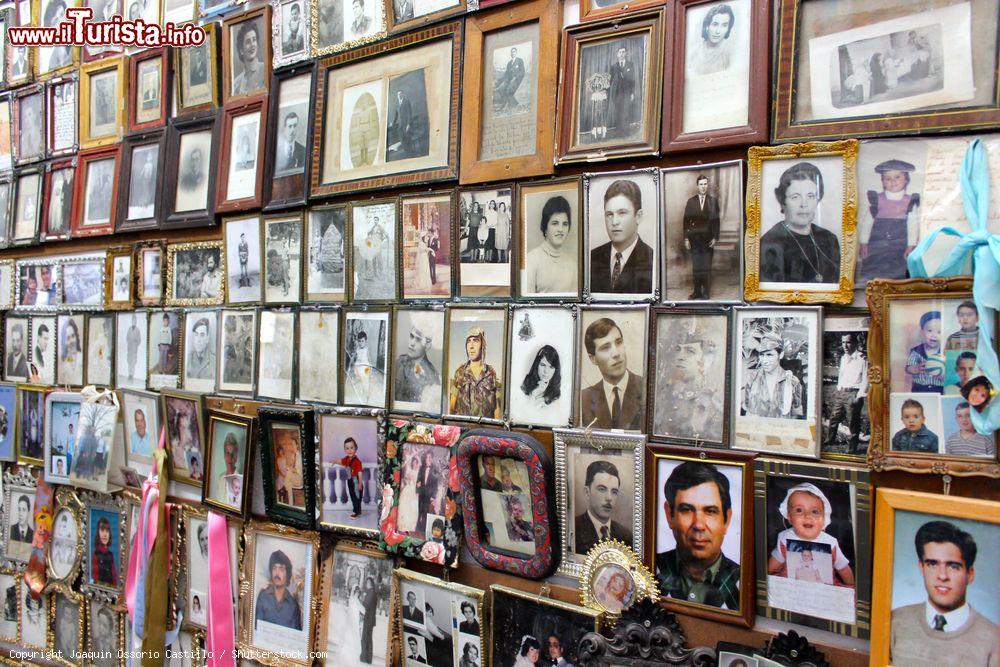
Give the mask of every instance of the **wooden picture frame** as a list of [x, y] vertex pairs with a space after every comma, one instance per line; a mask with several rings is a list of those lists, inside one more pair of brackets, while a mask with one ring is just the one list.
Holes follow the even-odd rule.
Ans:
[[[314, 432], [315, 415], [312, 409], [266, 406], [259, 409], [257, 415], [260, 435], [259, 444], [261, 455], [261, 474], [264, 491], [264, 502], [268, 518], [295, 527], [311, 530], [314, 524], [315, 478], [311, 469], [315, 461]], [[284, 465], [289, 465], [288, 444], [297, 445], [298, 454], [295, 461], [285, 475], [283, 489], [279, 484], [278, 473], [284, 457]], [[293, 486], [296, 476], [301, 479], [301, 503], [296, 502], [297, 488]], [[285, 435], [279, 436], [278, 431], [293, 433], [298, 442], [291, 440]]]
[[613, 2], [606, 4], [598, 3], [593, 0], [581, 0], [579, 7], [579, 21], [584, 22], [619, 16], [629, 13], [663, 6], [667, 0], [641, 0], [634, 4], [623, 1]]
[[[217, 23], [209, 21], [200, 25], [205, 33], [205, 39], [202, 45], [178, 50], [173, 61], [174, 74], [173, 78], [175, 86], [174, 99], [178, 118], [217, 108], [219, 104], [219, 78], [220, 74], [218, 52], [219, 27]], [[198, 64], [198, 72], [186, 72], [186, 68]], [[197, 86], [198, 95], [192, 93], [192, 86]], [[199, 60], [189, 65], [194, 54]]]
[[[625, 157], [651, 156], [658, 154], [661, 128], [663, 45], [663, 10], [657, 9], [572, 26], [564, 29], [562, 84], [559, 89], [558, 106], [559, 111], [555, 159], [557, 165]], [[602, 42], [615, 47], [615, 53], [633, 48], [647, 55], [643, 62], [644, 97], [638, 132], [633, 131], [631, 115], [619, 118], [617, 111], [613, 116], [609, 113], [615, 105], [611, 88], [611, 73], [592, 72], [581, 82], [584, 49], [600, 47]], [[627, 95], [629, 79], [634, 92], [636, 85], [635, 62], [625, 62], [622, 93]], [[589, 104], [584, 101], [586, 93], [577, 85], [591, 79], [595, 88]], [[628, 124], [627, 135], [618, 126], [619, 121]], [[581, 142], [584, 136], [591, 136], [592, 142]], [[618, 100], [631, 107], [633, 101]], [[609, 45], [604, 51], [612, 52]]]
[[[727, 5], [730, 22], [722, 43], [735, 47], [739, 42], [729, 43], [733, 31], [746, 19], [750, 26], [741, 36], [746, 55], [730, 50], [724, 69], [718, 70], [719, 64], [704, 63], [705, 72], [689, 72], [694, 75], [710, 77], [700, 87], [693, 78], [688, 88], [687, 38], [695, 32], [687, 23], [687, 12], [702, 5], [711, 6], [704, 20], [711, 21], [714, 9], [721, 5], [714, 0], [680, 0], [668, 6], [666, 53], [675, 54], [668, 64], [669, 74], [665, 72], [664, 107], [662, 139], [664, 153], [701, 150], [768, 142], [768, 99], [756, 91], [770, 90], [770, 59], [771, 4], [741, 0], [730, 4], [743, 4], [738, 20], [731, 6]], [[746, 120], [722, 120], [722, 126], [706, 126], [696, 122], [685, 131], [685, 98], [689, 94], [696, 99], [713, 92], [722, 94], [715, 101], [703, 100], [699, 105], [702, 109], [716, 105], [724, 108], [739, 105], [740, 112], [746, 106]], [[720, 84], [719, 77], [710, 78], [737, 65], [745, 58], [743, 74], [746, 78], [745, 101], [738, 102], [716, 87]], [[701, 42], [710, 47], [712, 43], [708, 38], [708, 23], [703, 23]], [[731, 91], [739, 97], [738, 83], [730, 83]]]
[[[121, 147], [118, 143], [114, 145], [81, 151], [77, 158], [77, 169], [71, 234], [73, 238], [108, 235], [114, 232], [119, 185]], [[107, 185], [110, 178], [110, 189], [107, 207], [107, 220], [104, 222], [104, 204], [100, 202], [100, 208], [96, 211], [92, 211], [89, 199], [91, 174], [89, 170], [92, 163], [103, 163], [111, 161], [110, 168], [102, 166], [99, 173], [95, 173], [93, 177], [101, 179], [93, 186], [102, 192]], [[92, 212], [100, 217], [96, 222], [88, 223], [87, 216]]]
[[[127, 310], [132, 308], [135, 300], [135, 255], [133, 246], [120, 246], [109, 248], [106, 253], [104, 310]], [[126, 265], [123, 273], [121, 269]]]
[[[824, 462], [808, 463], [759, 458], [754, 462], [754, 485], [757, 594], [757, 611], [761, 616], [813, 627], [854, 638], [866, 639], [869, 635], [868, 610], [872, 607], [871, 584], [872, 568], [870, 534], [872, 488], [867, 469], [858, 467], [830, 466]], [[816, 546], [817, 570], [830, 565], [832, 578], [829, 582], [824, 571], [820, 581], [806, 581], [796, 572], [794, 577], [789, 574], [794, 547]], [[827, 526], [816, 526], [817, 537], [810, 539], [798, 534], [813, 527], [800, 528], [791, 519], [793, 508], [805, 507], [804, 502], [825, 506], [824, 515]], [[849, 559], [854, 593], [849, 602], [844, 594], [850, 586], [848, 582], [835, 583], [842, 574], [833, 559], [824, 562], [824, 556], [831, 554], [830, 539], [836, 544], [836, 555]], [[853, 507], [838, 507], [828, 498], [838, 487]], [[777, 517], [779, 524], [773, 529], [767, 524], [778, 501], [786, 510]], [[814, 585], [834, 587], [827, 598], [820, 598]], [[844, 541], [853, 536], [853, 544], [843, 546], [831, 532], [839, 534]], [[850, 612], [853, 622], [845, 616], [843, 606], [852, 601]], [[773, 553], [780, 550], [784, 562], [778, 563]], [[795, 501], [792, 497], [801, 493], [807, 500]], [[772, 565], [780, 566], [779, 572], [772, 574]], [[847, 527], [843, 526], [845, 514], [849, 519]], [[781, 606], [781, 601], [798, 609]], [[769, 492], [777, 492], [778, 496], [769, 496]], [[820, 613], [830, 614], [821, 618]]]
[[[267, 120], [267, 107], [264, 103], [264, 99], [258, 99], [237, 107], [231, 107], [224, 109], [220, 117], [220, 144], [219, 177], [216, 182], [217, 191], [215, 201], [217, 213], [224, 213], [260, 207], [262, 198]], [[234, 124], [242, 117], [249, 117], [257, 114], [257, 139], [256, 150], [247, 145], [249, 152], [242, 154], [243, 161], [233, 162], [233, 148], [242, 146], [245, 138], [249, 143], [254, 121], [250, 121], [245, 129], [250, 133], [241, 133], [238, 139], [239, 146], [233, 143]], [[245, 170], [246, 168], [253, 169], [254, 173], [248, 188], [245, 182], [239, 191], [233, 192], [235, 170]]]
[[[644, 561], [657, 579], [660, 589], [659, 604], [669, 610], [714, 621], [752, 627], [754, 619], [754, 526], [753, 503], [754, 474], [753, 453], [649, 443], [645, 449], [645, 496], [655, 510], [646, 513], [645, 520], [647, 540]], [[707, 484], [714, 484], [721, 507], [715, 504], [715, 493], [698, 509], [711, 508], [724, 514], [725, 499], [723, 492], [729, 496], [730, 518], [724, 521], [723, 532], [727, 532], [737, 513], [740, 521], [740, 537], [736, 544], [719, 543], [717, 547], [722, 561], [711, 592], [718, 604], [690, 600], [691, 593], [684, 590], [685, 584], [679, 560], [682, 556], [677, 538], [671, 535], [663, 546], [675, 545], [673, 549], [659, 553], [661, 534], [672, 532], [666, 510], [671, 504], [666, 501], [665, 483], [682, 467], [673, 501], [685, 490], [679, 487], [691, 480], [705, 479]], [[733, 497], [733, 481], [740, 482], [740, 497]], [[732, 470], [728, 476], [719, 467]], [[660, 571], [661, 566], [676, 571]], [[665, 584], [678, 587], [665, 590]], [[678, 597], [671, 596], [670, 591], [677, 591]], [[719, 476], [726, 480], [725, 490]], [[661, 476], [669, 470], [666, 480]]]
[[[386, 438], [385, 460], [381, 473], [380, 490], [383, 500], [380, 518], [379, 548], [390, 553], [452, 567], [457, 567], [462, 521], [461, 491], [458, 483], [456, 446], [462, 435], [462, 429], [457, 426], [449, 426], [402, 420], [390, 420]], [[447, 475], [443, 478], [439, 477], [439, 483], [447, 483], [446, 504], [454, 506], [454, 514], [445, 520], [446, 527], [442, 541], [438, 542], [427, 539], [427, 534], [419, 528], [419, 511], [433, 509], [415, 507], [409, 502], [403, 503], [402, 494], [409, 491], [407, 481], [401, 477], [405, 462], [415, 459], [406, 452], [419, 447], [417, 456], [434, 458], [443, 448]], [[409, 524], [412, 517], [414, 528], [408, 529], [400, 524]], [[418, 515], [400, 517], [404, 507], [406, 512]]]
[[457, 239], [455, 281], [457, 294], [462, 300], [479, 301], [486, 298], [499, 299], [510, 299], [513, 295], [516, 275], [514, 249], [518, 244], [514, 222], [517, 202], [513, 183], [500, 183], [494, 187], [461, 189], [457, 192], [458, 224], [453, 226]]
[[[869, 388], [868, 401], [871, 424], [871, 437], [868, 454], [868, 463], [875, 471], [890, 470], [905, 470], [912, 473], [924, 473], [961, 476], [978, 475], [994, 478], [1000, 477], [1000, 461], [997, 456], [1000, 437], [995, 433], [991, 436], [993, 440], [993, 456], [963, 456], [922, 452], [915, 448], [909, 451], [895, 449], [892, 424], [900, 424], [891, 409], [899, 402], [893, 400], [894, 395], [911, 399], [919, 403], [921, 412], [932, 424], [935, 411], [941, 418], [941, 431], [935, 434], [937, 440], [944, 440], [944, 421], [951, 403], [966, 401], [960, 396], [947, 396], [910, 386], [910, 392], [892, 387], [905, 387], [906, 375], [904, 366], [903, 383], [899, 381], [899, 363], [893, 361], [893, 336], [905, 336], [904, 330], [896, 332], [891, 329], [893, 305], [905, 306], [909, 302], [930, 301], [943, 306], [946, 299], [952, 307], [959, 302], [971, 300], [973, 293], [973, 279], [969, 277], [898, 280], [879, 279], [870, 281], [867, 288], [868, 307], [872, 315], [869, 326]], [[949, 358], [961, 353], [957, 349], [944, 352], [946, 377]], [[942, 308], [929, 306], [940, 316], [949, 314]], [[947, 344], [939, 343], [939, 352], [945, 351]], [[925, 318], [915, 311], [914, 316]], [[985, 329], [980, 326], [980, 336]]]
[[[417, 16], [412, 0], [408, 0], [409, 7], [406, 2], [391, 2], [387, 3], [386, 15], [388, 20], [388, 30], [390, 34], [395, 34], [408, 31], [414, 28], [425, 26], [456, 16], [460, 16], [470, 11], [469, 3], [465, 0], [449, 0], [449, 6], [442, 8], [435, 8], [428, 12]], [[485, 6], [480, 2], [480, 7]]]
[[[218, 169], [211, 167], [218, 164], [219, 156], [220, 115], [213, 111], [205, 114], [183, 119], [172, 119], [167, 132], [166, 159], [164, 163], [162, 217], [160, 228], [166, 230], [208, 226], [215, 223], [216, 176]], [[179, 203], [182, 190], [194, 199], [189, 203]], [[190, 167], [182, 172], [185, 163]]]
[[[865, 7], [838, 7], [838, 11], [816, 14], [809, 1], [796, 0], [781, 4], [778, 16], [778, 45], [772, 137], [775, 142], [973, 130], [995, 126], [1000, 120], [1000, 88], [997, 84], [996, 45], [1000, 26], [988, 6], [962, 3], [943, 4], [921, 12], [906, 2], [887, 3], [876, 14], [867, 14]], [[863, 99], [839, 97], [854, 67], [842, 64], [837, 82], [833, 63], [839, 63], [841, 48], [848, 59], [868, 61], [867, 54], [880, 49], [876, 47], [852, 54], [852, 48], [864, 49], [865, 38], [883, 40], [886, 45], [895, 33], [901, 36], [911, 29], [922, 43], [916, 48], [927, 52], [926, 60], [935, 60], [941, 72], [912, 72], [918, 87], [894, 109], [892, 102], [903, 96], [881, 83], [886, 90], [861, 95]], [[813, 90], [812, 83], [820, 72], [831, 79], [823, 90]], [[957, 38], [940, 43], [941, 30]], [[933, 94], [935, 83], [942, 99], [925, 99]], [[818, 62], [813, 63], [807, 54], [815, 47]], [[870, 67], [865, 69], [872, 80], [863, 89], [876, 85]], [[829, 110], [814, 111], [817, 101]], [[870, 100], [880, 92], [883, 98], [873, 104]], [[851, 106], [862, 107], [851, 114]]]
[[[71, 235], [73, 198], [77, 161], [75, 157], [51, 161], [45, 165], [42, 202], [43, 206], [39, 241], [44, 242], [69, 239]], [[53, 220], [53, 215], [56, 211], [61, 220]]]
[[[257, 446], [256, 429], [256, 418], [248, 416], [214, 410], [207, 410], [207, 427], [204, 454], [206, 479], [202, 487], [202, 504], [208, 508], [223, 512], [231, 516], [242, 517], [246, 515], [253, 467], [251, 459]], [[219, 475], [219, 479], [224, 481], [227, 486], [239, 487], [239, 492], [226, 496], [229, 489], [225, 488], [221, 489], [222, 493], [213, 485], [214, 475], [214, 462], [223, 461], [225, 438], [216, 443], [217, 431], [220, 427], [230, 429], [227, 433], [242, 432], [244, 439], [243, 464], [239, 466], [239, 455], [237, 459], [235, 476], [230, 480], [225, 479], [225, 475]], [[221, 448], [223, 454], [216, 454]]]
[[[77, 106], [79, 91], [79, 75], [76, 71], [51, 79], [45, 83], [47, 140], [47, 156], [54, 158], [72, 155], [78, 150], [78, 123], [79, 111]], [[66, 114], [62, 121], [67, 125], [56, 126], [57, 114]]]
[[[10, 98], [12, 105], [11, 122], [13, 155], [15, 166], [21, 166], [37, 162], [45, 158], [47, 153], [46, 97], [43, 84], [37, 83], [14, 90]], [[37, 102], [37, 108], [25, 110], [26, 100], [33, 100]], [[29, 143], [24, 141], [27, 135], [36, 135], [33, 142]]]
[[162, 241], [145, 241], [135, 245], [135, 292], [137, 305], [154, 306], [164, 303], [165, 283], [166, 244]]
[[[16, 47], [8, 45], [4, 47], [5, 69], [5, 84], [9, 87], [19, 86], [33, 80], [35, 71], [36, 49], [28, 47]], [[7, 26], [33, 26], [30, 0], [18, 0], [6, 9]]]
[[[1000, 518], [1000, 503], [988, 500], [881, 487], [875, 491], [875, 518], [873, 562], [878, 563], [873, 575], [871, 622], [871, 665], [904, 665], [925, 658], [921, 651], [899, 656], [894, 664], [891, 652], [896, 633], [892, 620], [902, 623], [905, 614], [910, 627], [913, 610], [934, 609], [926, 592], [927, 579], [935, 575], [923, 573], [926, 568], [945, 567], [952, 571], [950, 593], [960, 586], [964, 595], [969, 596], [968, 586], [981, 589], [986, 587], [995, 588], [996, 580], [991, 577], [973, 578], [977, 570], [988, 571], [995, 563], [996, 554], [985, 547], [992, 533], [994, 542]], [[916, 565], [921, 568], [919, 582], [925, 584], [917, 596], [906, 590], [899, 596], [904, 605], [894, 609], [897, 599], [895, 571], [897, 567], [910, 569]], [[921, 555], [915, 551], [916, 540], [907, 538], [924, 518], [934, 520], [938, 533], [946, 532], [948, 541], [924, 543]], [[962, 554], [962, 561], [922, 563], [918, 556], [925, 555], [931, 543], [947, 548], [949, 553]], [[979, 549], [975, 565], [965, 561], [969, 546], [977, 545]], [[965, 644], [979, 645], [979, 639], [990, 640], [973, 633], [965, 633]], [[957, 659], [977, 659], [973, 651], [965, 652], [961, 644], [950, 649], [963, 653]], [[991, 599], [988, 590], [977, 598], [977, 602]], [[918, 606], [904, 604], [918, 597], [923, 599]], [[976, 567], [981, 560], [992, 561], [985, 567]], [[915, 589], [913, 578], [918, 576], [915, 571], [908, 584]], [[896, 545], [906, 551], [896, 554]], [[950, 540], [964, 540], [960, 546]], [[946, 538], [932, 533], [931, 537]]]
[[[555, 109], [550, 103], [557, 93], [559, 45], [558, 38], [562, 5], [560, 0], [530, 0], [510, 7], [478, 12], [466, 20], [463, 88], [474, 93], [464, 98], [463, 115], [460, 179], [462, 184], [509, 179], [513, 174], [520, 178], [553, 174]], [[511, 58], [508, 64], [516, 69], [519, 62], [525, 83], [519, 82], [517, 87], [535, 85], [527, 94], [527, 118], [518, 112], [519, 104], [515, 96], [516, 89], [507, 91], [509, 85], [494, 80], [497, 69], [496, 57], [506, 47], [499, 44], [506, 41], [512, 49], [523, 45], [526, 39], [529, 46], [529, 68], [534, 76], [526, 76], [523, 58]], [[486, 120], [491, 117], [493, 125], [500, 125], [495, 134], [488, 132]], [[511, 100], [515, 106], [514, 114], [506, 115]], [[500, 93], [500, 110], [494, 98]], [[486, 148], [495, 141], [495, 152]], [[494, 48], [491, 54], [487, 50], [491, 44]]]
[[[745, 300], [787, 303], [831, 303], [850, 304], [854, 298], [854, 279], [857, 254], [857, 202], [856, 163], [859, 145], [856, 139], [834, 142], [818, 142], [777, 146], [754, 146], [749, 149], [745, 231]], [[827, 195], [825, 182], [836, 184], [840, 178], [841, 206], [835, 204], [825, 209], [840, 214], [840, 231], [836, 235], [815, 221], [823, 213], [822, 201]], [[794, 212], [796, 227], [806, 226], [809, 232], [792, 231], [785, 210], [790, 196], [809, 198], [816, 195], [811, 211]], [[769, 163], [789, 162], [810, 158], [826, 168], [804, 160], [790, 164], [778, 178], [776, 169], [769, 169]], [[772, 226], [764, 233], [763, 225], [766, 213], [785, 216], [785, 220]], [[812, 193], [788, 194], [803, 183], [812, 184]], [[811, 239], [817, 253], [807, 253], [808, 246], [799, 242], [799, 236]], [[789, 240], [798, 244], [799, 255], [783, 248]], [[841, 162], [839, 169], [823, 158], [838, 158]], [[771, 192], [778, 199], [776, 212], [770, 198]], [[839, 261], [834, 264], [832, 255], [839, 250]], [[817, 236], [828, 249], [824, 251], [817, 242]], [[838, 245], [835, 252], [830, 242], [831, 238]]]
[[[540, 443], [530, 436], [486, 429], [474, 429], [466, 433], [457, 445], [457, 464], [461, 490], [465, 542], [473, 557], [485, 568], [519, 575], [531, 579], [543, 579], [553, 572], [559, 561], [559, 524], [556, 520], [556, 510], [552, 461]], [[488, 459], [513, 461], [515, 470], [519, 467], [527, 473], [528, 503], [524, 502], [520, 488], [512, 480], [510, 493], [505, 492], [494, 475], [495, 489], [484, 486], [486, 479], [480, 476], [480, 462]], [[525, 551], [496, 545], [503, 540], [495, 517], [506, 517], [509, 542], [525, 541]], [[492, 495], [491, 522], [486, 517], [487, 491]], [[520, 506], [523, 518], [530, 510], [531, 522], [514, 515], [514, 506]]]
[[[164, 302], [166, 306], [204, 306], [221, 305], [224, 301], [226, 277], [226, 260], [223, 243], [219, 240], [168, 244], [166, 248], [166, 290]], [[201, 286], [196, 297], [191, 285], [186, 286], [184, 291], [179, 290], [178, 280], [182, 278], [179, 274], [177, 265], [180, 253], [201, 252], [199, 260], [214, 257], [218, 260], [213, 270], [216, 276], [212, 276], [212, 272], [206, 271], [202, 276]], [[198, 265], [197, 260], [193, 259], [187, 269]]]
[[[130, 133], [143, 132], [165, 126], [169, 112], [169, 93], [171, 89], [171, 58], [172, 50], [164, 47], [142, 51], [129, 57], [128, 118], [128, 128]], [[147, 63], [159, 60], [158, 81], [141, 79], [146, 75]]]
[[[127, 61], [125, 55], [84, 64], [80, 69], [80, 126], [79, 133], [81, 149], [88, 149], [112, 145], [120, 141], [126, 125], [126, 102], [128, 98], [128, 80]], [[115, 80], [115, 90], [111, 92], [114, 120], [106, 119], [101, 125], [113, 124], [113, 128], [107, 132], [99, 128], [96, 133], [93, 124], [95, 120], [91, 115], [92, 92], [91, 88], [93, 80], [97, 77], [113, 75]], [[107, 92], [102, 96], [105, 102], [109, 101]]]
[[[315, 111], [314, 89], [315, 63], [309, 62], [274, 73], [268, 104], [266, 144], [268, 148], [264, 165], [264, 186], [263, 199], [265, 212], [305, 205], [307, 201], [310, 169], [309, 160], [312, 153], [312, 117]], [[282, 106], [283, 96], [286, 88], [299, 97], [304, 96], [304, 100]], [[292, 147], [282, 154], [281, 146]], [[293, 135], [290, 143], [286, 136], [290, 131]], [[297, 3], [305, 0], [290, 0]]]
[[[449, 22], [384, 40], [378, 48], [366, 47], [328, 57], [319, 61], [315, 84], [317, 112], [314, 117], [310, 197], [315, 198], [394, 186], [412, 185], [454, 179], [458, 176], [458, 98], [462, 41], [462, 22]], [[385, 151], [378, 148], [382, 136], [381, 129], [371, 148], [377, 149], [376, 158], [369, 155], [369, 141], [362, 124], [373, 122], [374, 103], [359, 110], [359, 120], [354, 125], [355, 136], [363, 142], [358, 151], [351, 151], [351, 161], [362, 165], [346, 169], [339, 162], [343, 137], [330, 136], [334, 128], [339, 127], [346, 112], [342, 107], [344, 90], [352, 85], [383, 81], [387, 91], [390, 77], [394, 79], [412, 59], [405, 56], [418, 52], [425, 60], [413, 64], [419, 69], [431, 70], [432, 85], [429, 89], [423, 79], [416, 85], [426, 101], [437, 101], [436, 114], [426, 113], [428, 128], [427, 157], [404, 157], [406, 149], [387, 162], [378, 156]]]
[[[76, 68], [80, 62], [80, 46], [68, 45], [36, 48], [35, 67], [36, 80], [46, 79]], [[61, 3], [32, 2], [32, 25], [44, 27], [58, 28], [60, 24], [71, 20], [66, 14], [66, 8], [77, 8], [82, 6], [81, 0], [70, 0], [64, 3], [61, 15], [47, 15], [49, 10]], [[58, 50], [66, 49], [60, 52], [63, 60], [52, 62]], [[44, 58], [45, 64], [41, 63]]]
[[[271, 5], [265, 4], [225, 19], [222, 23], [222, 97], [224, 107], [228, 108], [238, 101], [248, 101], [257, 97], [266, 97], [271, 77], [272, 65], [271, 32]], [[234, 43], [242, 37], [242, 23], [260, 21], [255, 47], [259, 53], [260, 85], [256, 85], [256, 75], [239, 79], [242, 74], [233, 75], [234, 60], [242, 60], [241, 49]]]
[[[163, 172], [166, 166], [166, 131], [156, 130], [147, 133], [131, 136], [123, 142], [121, 152], [121, 178], [127, 180], [120, 184], [118, 196], [116, 232], [144, 231], [158, 228], [162, 216], [162, 206], [165, 198], [156, 191], [164, 179]], [[137, 168], [141, 170], [137, 175], [135, 156], [137, 151], [146, 152], [155, 149], [156, 155], [151, 160], [145, 159], [142, 165]], [[150, 179], [136, 184], [133, 178]], [[152, 179], [147, 172], [147, 168], [151, 168]], [[141, 199], [137, 194], [142, 193]]]

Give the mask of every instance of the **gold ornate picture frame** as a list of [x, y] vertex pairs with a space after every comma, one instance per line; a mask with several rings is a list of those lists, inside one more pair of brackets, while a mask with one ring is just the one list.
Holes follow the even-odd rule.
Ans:
[[[56, 491], [56, 508], [53, 514], [52, 525], [52, 537], [46, 558], [48, 581], [53, 584], [64, 584], [70, 587], [76, 579], [83, 561], [84, 545], [84, 525], [81, 502], [71, 486], [59, 486]], [[70, 533], [75, 531], [75, 545]], [[71, 528], [68, 522], [72, 522]]]
[[[77, 667], [83, 664], [82, 654], [85, 647], [85, 626], [84, 622], [86, 597], [82, 594], [76, 591], [67, 583], [52, 581], [46, 585], [46, 590], [50, 595], [48, 611], [49, 617], [49, 625], [48, 648], [52, 653], [50, 659], [57, 664], [66, 667]], [[73, 640], [71, 646], [67, 646], [59, 637], [60, 616], [58, 612], [60, 607], [59, 602], [60, 596], [77, 607], [77, 619], [70, 619], [70, 624], [65, 625], [67, 632], [72, 632]], [[77, 660], [67, 659], [64, 648], [69, 648], [76, 653]], [[69, 657], [73, 657], [74, 653], [70, 653]]]
[[[130, 532], [129, 527], [130, 519], [128, 505], [123, 497], [84, 491], [78, 494], [83, 510], [84, 541], [89, 560], [98, 563], [98, 577], [94, 578], [94, 568], [88, 568], [80, 584], [81, 589], [94, 599], [114, 603], [124, 588]], [[108, 534], [108, 543], [104, 543], [102, 534], [106, 530]], [[112, 521], [113, 515], [117, 515], [116, 526]]]
[[[81, 65], [80, 69], [79, 110], [79, 143], [81, 149], [108, 146], [119, 142], [125, 129], [128, 70], [128, 57], [120, 56]], [[113, 71], [116, 78], [116, 88], [119, 98], [113, 99], [114, 131], [96, 135], [92, 133], [91, 94], [91, 83], [93, 78]]]
[[[222, 305], [225, 297], [226, 271], [226, 259], [223, 240], [170, 244], [166, 247], [166, 273], [165, 306], [201, 306]], [[205, 268], [205, 272], [201, 276], [200, 286], [196, 287], [190, 276], [181, 276], [179, 272], [198, 267]], [[210, 271], [204, 263], [215, 258], [215, 267]], [[177, 265], [183, 261], [184, 267]]]
[[135, 295], [135, 254], [132, 246], [121, 246], [107, 249], [104, 277], [104, 310], [126, 310], [133, 308]]
[[614, 617], [619, 615], [643, 599], [648, 599], [652, 602], [656, 602], [659, 596], [657, 581], [651, 572], [640, 560], [638, 556], [629, 546], [615, 540], [601, 542], [588, 553], [581, 576], [581, 603], [585, 606]]
[[857, 249], [856, 221], [857, 203], [856, 166], [859, 144], [857, 139], [776, 146], [752, 146], [748, 152], [748, 176], [746, 206], [744, 297], [746, 301], [769, 301], [783, 303], [833, 303], [848, 304], [852, 303]]

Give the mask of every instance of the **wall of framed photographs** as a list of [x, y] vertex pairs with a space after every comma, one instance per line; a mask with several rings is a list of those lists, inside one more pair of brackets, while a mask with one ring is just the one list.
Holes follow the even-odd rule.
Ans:
[[[233, 590], [234, 644], [265, 664], [355, 664], [468, 667], [587, 664], [583, 640], [647, 597], [677, 618], [688, 646], [708, 645], [720, 664], [782, 665], [762, 648], [777, 633], [795, 629], [835, 664], [974, 664], [1000, 651], [998, 434], [987, 429], [996, 383], [996, 312], [974, 298], [971, 274], [945, 280], [913, 278], [912, 253], [934, 270], [951, 246], [925, 241], [945, 226], [972, 233], [959, 177], [973, 157], [992, 193], [1000, 192], [998, 0], [879, 0], [875, 17], [870, 2], [803, 0], [444, 0], [103, 1], [17, 0], [0, 3], [0, 309], [3, 313], [0, 403], [2, 650], [56, 651], [55, 664], [126, 664], [82, 653], [138, 647], [123, 591], [142, 495], [162, 431], [173, 503], [167, 627], [179, 630], [170, 664], [204, 664], [209, 605]], [[206, 40], [189, 48], [110, 45], [14, 47], [6, 36], [10, 27], [56, 24], [78, 4], [99, 16], [197, 24]], [[209, 576], [210, 523], [224, 516], [229, 579]], [[41, 567], [31, 556], [47, 502], [53, 523]], [[946, 597], [932, 583], [941, 560], [961, 571]], [[984, 230], [1000, 235], [995, 193]]]

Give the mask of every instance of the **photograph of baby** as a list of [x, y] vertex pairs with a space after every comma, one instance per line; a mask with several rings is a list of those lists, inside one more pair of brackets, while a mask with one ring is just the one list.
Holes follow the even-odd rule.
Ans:
[[767, 602], [770, 607], [817, 618], [853, 624], [856, 620], [855, 603], [855, 508], [854, 495], [848, 483], [792, 476], [768, 476], [766, 525], [767, 539]]
[[428, 444], [406, 443], [403, 447], [397, 522], [397, 528], [401, 532], [415, 538], [444, 543], [445, 521], [445, 503], [448, 487], [450, 448]]
[[[979, 316], [973, 301], [960, 299], [916, 299], [912, 300], [893, 300], [889, 310], [889, 328], [895, 340], [890, 341], [890, 391], [895, 392], [908, 392], [958, 395], [967, 381], [979, 375], [975, 365], [979, 333]], [[963, 355], [966, 351], [973, 355]]]
[[527, 466], [521, 461], [507, 458], [490, 456], [477, 456], [476, 468], [479, 482], [481, 517], [484, 529], [484, 541], [494, 550], [505, 551], [531, 556], [535, 554], [535, 534]]

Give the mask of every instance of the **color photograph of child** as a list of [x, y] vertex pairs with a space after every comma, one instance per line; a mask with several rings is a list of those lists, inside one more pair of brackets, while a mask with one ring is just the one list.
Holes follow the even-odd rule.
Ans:
[[943, 430], [940, 397], [925, 394], [895, 393], [890, 396], [890, 430], [893, 434], [891, 441], [891, 450], [898, 452], [939, 453]]

